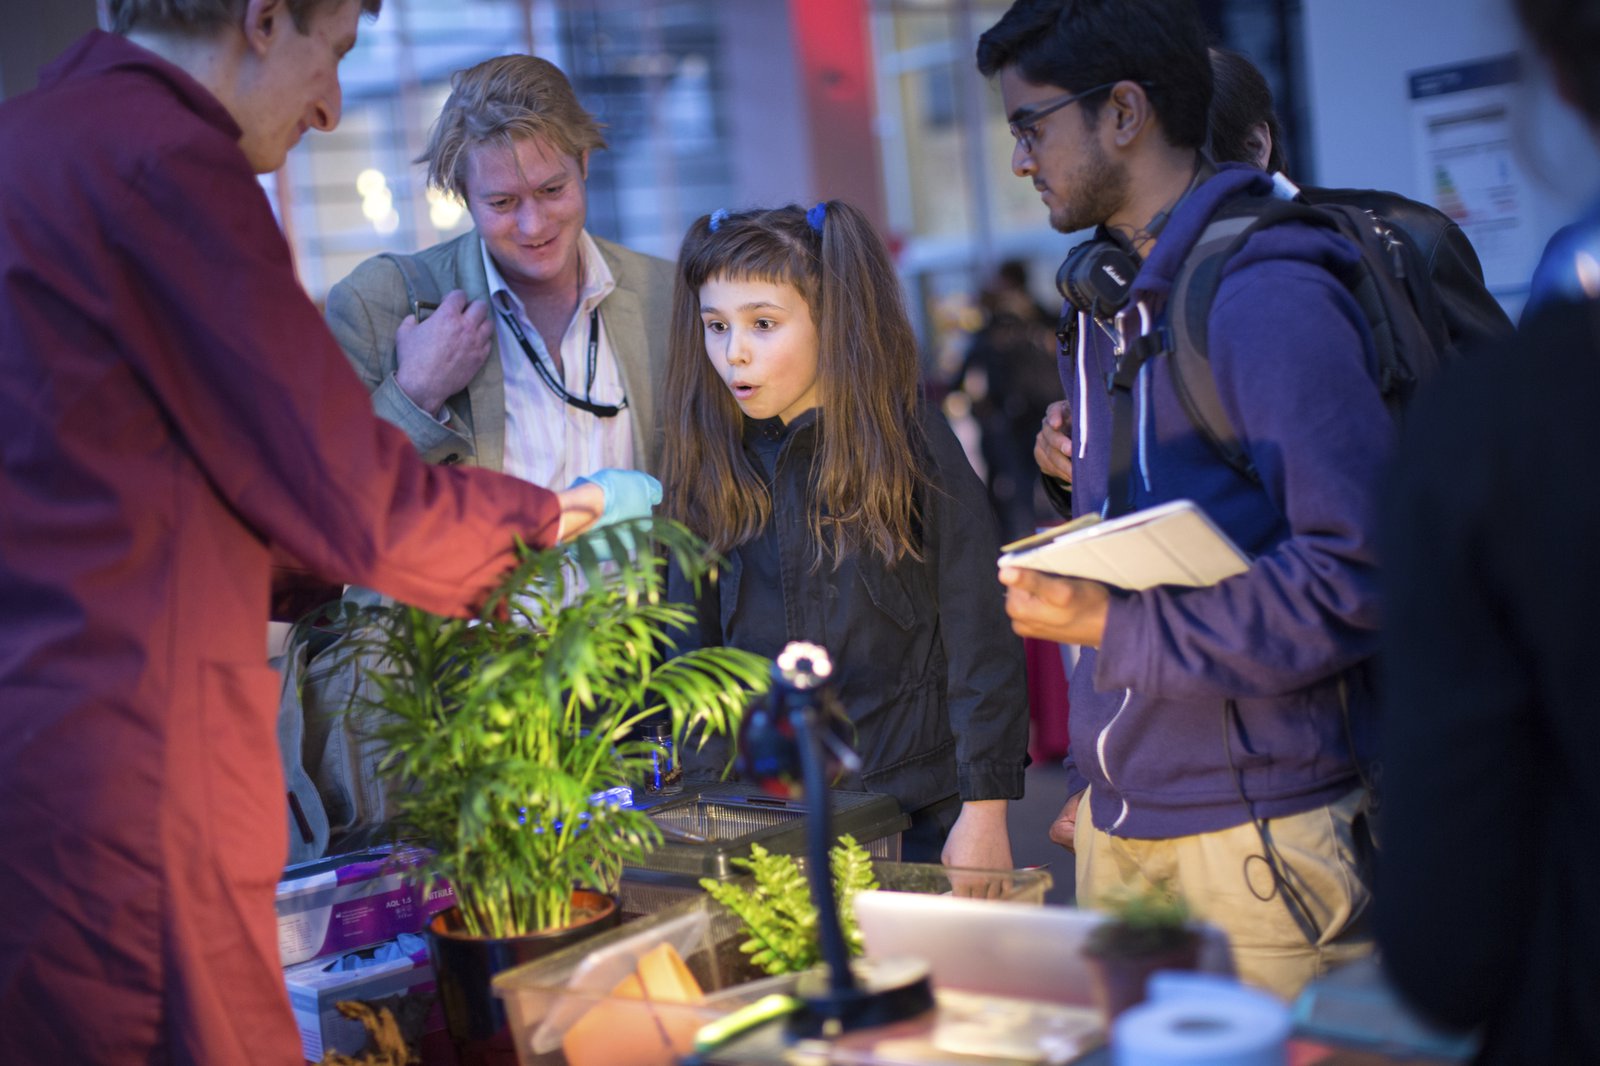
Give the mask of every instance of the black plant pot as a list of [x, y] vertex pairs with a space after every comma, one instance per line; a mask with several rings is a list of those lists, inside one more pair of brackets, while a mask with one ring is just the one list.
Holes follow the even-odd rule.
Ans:
[[1201, 939], [1198, 933], [1189, 929], [1176, 942], [1156, 950], [1134, 955], [1120, 954], [1114, 951], [1083, 950], [1083, 955], [1089, 966], [1092, 991], [1096, 1006], [1100, 1009], [1108, 1034], [1115, 1019], [1128, 1009], [1146, 1001], [1148, 979], [1160, 970], [1194, 970], [1198, 967]]
[[459, 910], [454, 907], [435, 916], [427, 928], [427, 943], [447, 1026], [456, 1049], [459, 1066], [516, 1066], [517, 1058], [503, 1005], [491, 988], [491, 978], [504, 970], [545, 956], [617, 925], [622, 914], [614, 897], [587, 890], [574, 891], [574, 912], [590, 914], [567, 927], [508, 938], [476, 937], [463, 932]]

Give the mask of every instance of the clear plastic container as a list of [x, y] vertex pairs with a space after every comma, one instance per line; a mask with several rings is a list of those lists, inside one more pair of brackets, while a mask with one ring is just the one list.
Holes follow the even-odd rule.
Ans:
[[[694, 1034], [701, 1026], [772, 992], [792, 990], [793, 976], [765, 977], [738, 948], [746, 935], [738, 918], [702, 892], [546, 958], [504, 972], [493, 979], [494, 990], [504, 1002], [521, 1066], [669, 1066], [691, 1050]], [[641, 959], [662, 944], [672, 944], [705, 997], [695, 1004], [613, 996], [613, 990], [635, 972]], [[873, 865], [881, 888], [890, 891], [950, 893], [953, 882], [979, 873], [933, 865], [876, 861]], [[1053, 880], [1045, 870], [982, 872], [1001, 885], [999, 899], [1041, 904]]]
[[[503, 999], [519, 1063], [523, 1066], [671, 1066], [690, 1051], [698, 1028], [770, 993], [792, 991], [794, 976], [767, 978], [752, 975], [737, 951], [737, 920], [704, 895], [657, 914], [625, 925], [545, 958], [494, 976], [493, 989]], [[618, 986], [634, 978], [642, 959], [665, 943], [679, 954], [704, 997], [695, 1002], [668, 1002], [646, 992], [646, 999], [621, 991]]]

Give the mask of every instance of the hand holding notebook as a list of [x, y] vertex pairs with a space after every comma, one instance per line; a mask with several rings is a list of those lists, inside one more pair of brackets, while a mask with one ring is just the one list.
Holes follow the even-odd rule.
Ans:
[[1250, 561], [1192, 500], [1178, 500], [1104, 521], [1091, 514], [1005, 546], [999, 564], [1091, 580], [1128, 590], [1139, 590], [1160, 585], [1202, 587], [1247, 571]]

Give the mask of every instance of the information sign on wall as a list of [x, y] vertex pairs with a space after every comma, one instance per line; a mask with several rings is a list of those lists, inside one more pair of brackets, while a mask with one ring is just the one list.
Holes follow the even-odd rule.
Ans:
[[1520, 71], [1518, 57], [1507, 55], [1413, 72], [1408, 75], [1416, 145], [1417, 183], [1427, 199], [1460, 225], [1481, 257], [1488, 288], [1498, 293], [1524, 291], [1542, 246], [1542, 235], [1534, 226], [1530, 184], [1516, 157], [1512, 133]]

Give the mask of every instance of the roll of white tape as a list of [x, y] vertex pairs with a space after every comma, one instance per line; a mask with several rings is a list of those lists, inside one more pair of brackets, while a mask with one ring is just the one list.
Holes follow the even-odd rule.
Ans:
[[1288, 1008], [1270, 997], [1241, 987], [1212, 995], [1179, 995], [1147, 1003], [1124, 1012], [1113, 1026], [1112, 1045], [1114, 1066], [1286, 1066], [1286, 1042], [1291, 1028]]

